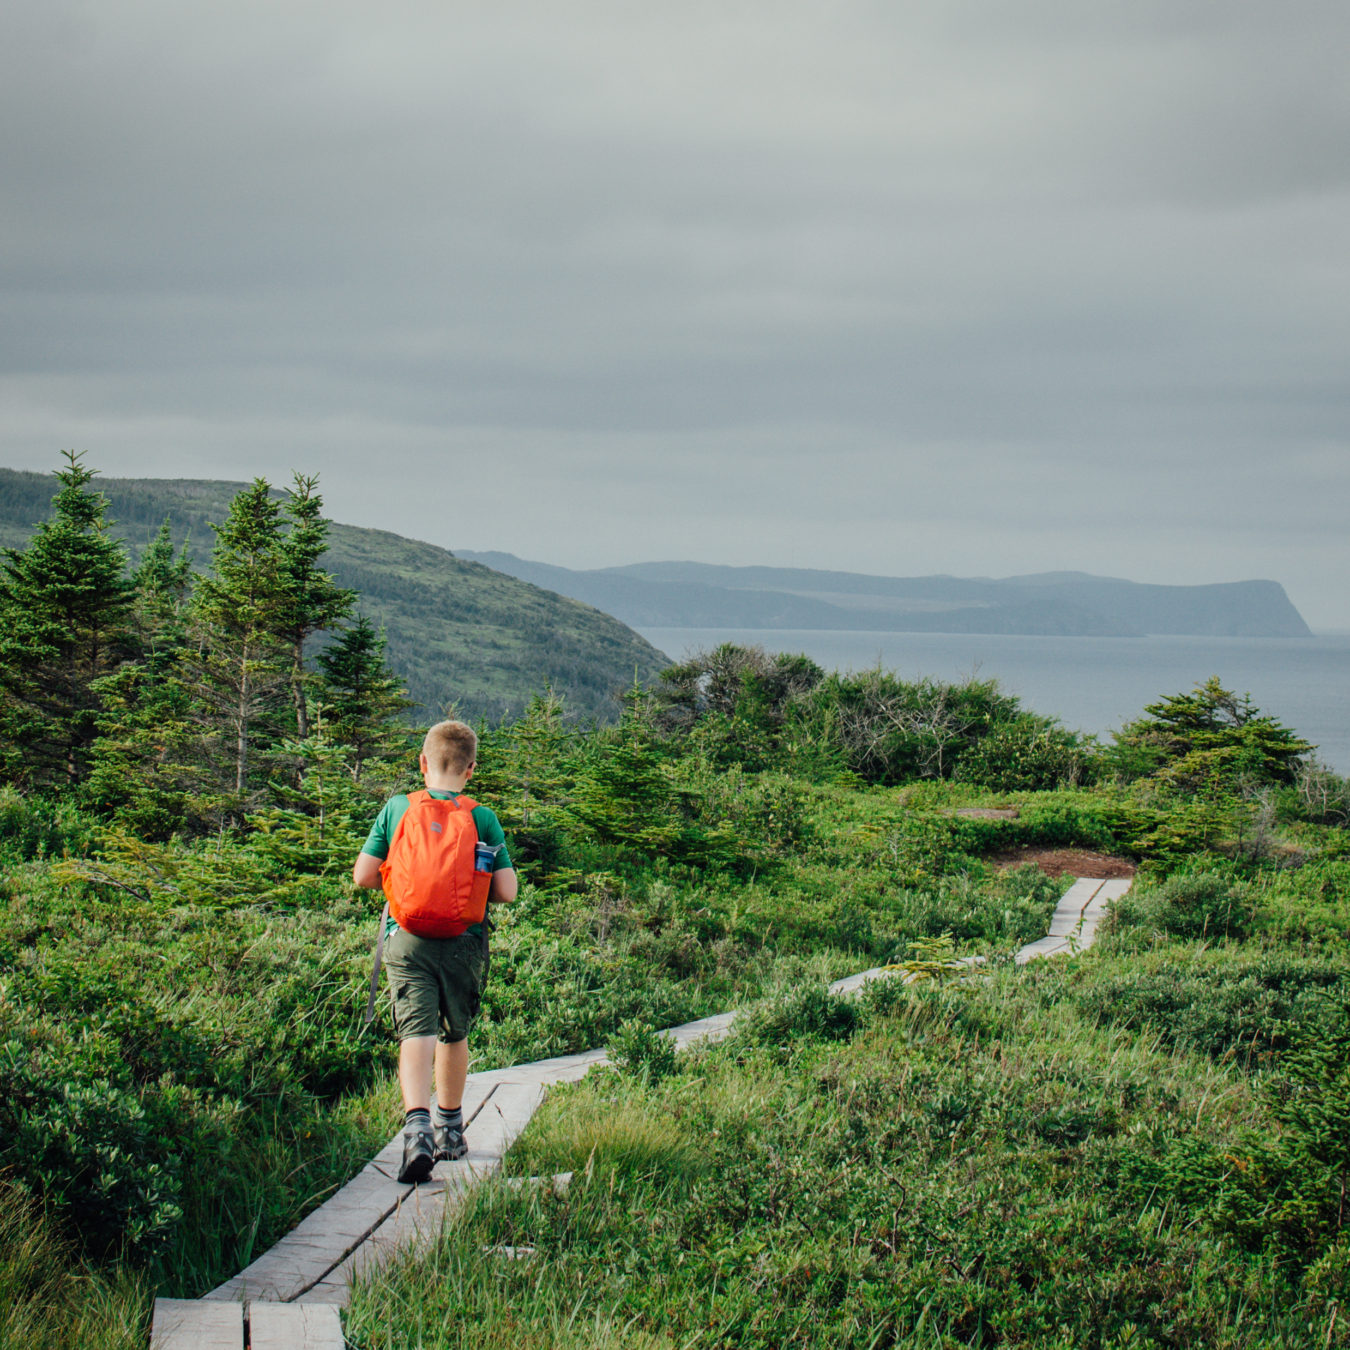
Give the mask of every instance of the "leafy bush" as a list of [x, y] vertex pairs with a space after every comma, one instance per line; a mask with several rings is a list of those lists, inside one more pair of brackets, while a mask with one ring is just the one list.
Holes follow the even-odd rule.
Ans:
[[[1303, 1265], [1322, 1257], [1350, 1230], [1347, 1194], [1350, 1184], [1350, 998], [1312, 1026], [1302, 1030], [1265, 1090], [1277, 1130], [1252, 1142], [1239, 1168], [1242, 1180], [1240, 1201], [1235, 1197], [1219, 1211], [1241, 1238], [1252, 1244], [1276, 1241]], [[1350, 1292], [1343, 1261], [1339, 1292]]]
[[622, 1071], [656, 1081], [669, 1076], [677, 1071], [678, 1065], [676, 1044], [667, 1036], [663, 1035], [650, 1024], [639, 1019], [630, 1019], [622, 1023], [606, 1048], [611, 1064]]
[[1258, 910], [1252, 888], [1229, 873], [1206, 871], [1177, 874], [1151, 887], [1137, 886], [1112, 906], [1110, 924], [1115, 929], [1135, 924], [1148, 927], [1160, 933], [1183, 938], [1213, 939], [1243, 937], [1253, 929]]
[[807, 789], [800, 781], [780, 773], [749, 774], [738, 768], [718, 772], [708, 762], [686, 761], [683, 781], [694, 794], [693, 808], [697, 821], [731, 836], [741, 871], [753, 866], [765, 866], [808, 841], [813, 836]]
[[681, 772], [644, 723], [642, 706], [628, 713], [618, 730], [609, 732], [580, 767], [572, 800], [561, 815], [581, 854], [592, 841], [605, 849], [607, 865], [633, 871], [633, 862], [657, 857], [703, 865], [729, 862], [737, 855], [732, 831], [721, 823], [703, 827], [696, 818], [695, 793], [684, 784]]
[[1318, 945], [1330, 950], [1344, 949], [1350, 929], [1350, 859], [1323, 856], [1294, 869], [1284, 869], [1260, 878], [1260, 909], [1257, 930], [1264, 940], [1302, 945]]
[[[55, 886], [51, 869], [29, 868], [21, 890], [13, 883], [0, 928], [0, 951], [6, 975], [0, 993], [0, 1167], [47, 1206], [54, 1219], [92, 1253], [124, 1252], [139, 1262], [167, 1259], [175, 1235], [203, 1221], [218, 1229], [221, 1212], [257, 1213], [258, 1239], [280, 1235], [328, 1167], [345, 1169], [383, 1133], [356, 1132], [353, 1148], [334, 1148], [311, 1124], [324, 1113], [324, 1100], [371, 1085], [389, 1054], [377, 1040], [359, 1035], [366, 934], [353, 926], [347, 902], [329, 895], [331, 913], [298, 914], [282, 919], [245, 910], [222, 914], [98, 902], [83, 887]], [[256, 1137], [267, 1107], [281, 1102], [289, 1121], [310, 1123], [315, 1139], [306, 1142], [301, 1129], [286, 1149], [286, 1172], [260, 1193], [244, 1191], [251, 1159], [267, 1155], [270, 1145]], [[240, 1228], [218, 1238], [221, 1265], [234, 1261], [234, 1242], [250, 1225], [241, 1217]], [[215, 1282], [234, 1272], [209, 1265], [199, 1276]], [[212, 1179], [208, 1188], [196, 1181], [202, 1165]], [[313, 1176], [302, 1176], [307, 1153], [314, 1164]], [[242, 1156], [226, 1167], [222, 1160], [237, 1148]]]
[[954, 774], [958, 780], [1002, 792], [1052, 790], [1091, 782], [1095, 776], [1096, 762], [1078, 736], [1042, 717], [1032, 714], [1022, 714], [1011, 721], [996, 723], [988, 733], [962, 754]]
[[982, 850], [987, 834], [980, 828], [986, 822], [970, 822], [930, 815], [912, 814], [898, 821], [889, 833], [888, 843], [895, 882], [899, 885], [917, 888], [932, 886], [937, 879], [967, 873], [974, 863], [974, 855]]
[[28, 1025], [12, 1002], [0, 1002], [0, 1135], [5, 1140], [0, 1159], [15, 1169], [32, 1195], [56, 1202], [88, 1251], [105, 1256], [124, 1247], [146, 1256], [163, 1247], [183, 1213], [179, 1205], [182, 1133], [176, 1111], [186, 1095], [180, 1091], [154, 1103], [149, 1111], [119, 1061], [115, 1039], [109, 1036], [73, 1036], [58, 1027]]
[[1163, 1045], [1190, 1050], [1249, 1068], [1264, 1067], [1279, 1059], [1302, 1032], [1325, 1024], [1338, 997], [1350, 986], [1350, 966], [1344, 960], [1334, 963], [1291, 954], [1232, 951], [1195, 952], [1168, 946], [1134, 961], [1129, 968], [1090, 967], [1071, 996], [1081, 1013], [1106, 1023], [1154, 1034]]
[[734, 1026], [737, 1039], [748, 1043], [790, 1051], [804, 1041], [816, 1040], [835, 1041], [850, 1039], [858, 1027], [861, 1015], [854, 1000], [831, 994], [818, 985], [809, 984], [786, 991], [749, 1009], [740, 1016]]
[[89, 851], [96, 823], [68, 799], [23, 794], [14, 787], [0, 787], [0, 855], [16, 860], [83, 856]]
[[847, 767], [869, 783], [896, 784], [912, 779], [951, 777], [964, 755], [996, 726], [1013, 720], [1021, 713], [1017, 698], [1002, 692], [996, 681], [972, 679], [955, 685], [928, 679], [908, 683], [880, 669], [852, 675], [831, 675], [818, 684], [809, 698], [814, 722], [838, 748]]
[[1350, 1217], [1345, 1201], [1350, 1173], [1350, 1135], [1344, 1126], [1350, 1109], [1350, 1003], [1342, 999], [1311, 1026], [1296, 1029], [1291, 1045], [1261, 1089], [1270, 1112], [1267, 1119], [1246, 1129], [1238, 1139], [1221, 1142], [1190, 1131], [1178, 1132], [1153, 1153], [1135, 1156], [1128, 1166], [1136, 1186], [1189, 1214], [1191, 1223], [1224, 1234], [1244, 1249], [1303, 1273], [1314, 1304], [1327, 1311], [1350, 1292], [1350, 1265], [1345, 1258]]

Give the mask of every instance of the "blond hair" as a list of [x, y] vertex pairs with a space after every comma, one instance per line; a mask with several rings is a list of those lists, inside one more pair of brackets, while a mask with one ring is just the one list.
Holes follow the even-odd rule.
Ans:
[[434, 774], [458, 775], [463, 773], [476, 761], [477, 737], [472, 728], [460, 721], [448, 720], [434, 725], [427, 731], [421, 751], [427, 758], [429, 771]]

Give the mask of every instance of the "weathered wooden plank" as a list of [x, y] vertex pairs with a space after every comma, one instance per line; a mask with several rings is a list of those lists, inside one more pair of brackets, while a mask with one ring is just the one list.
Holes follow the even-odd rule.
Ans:
[[336, 1308], [346, 1308], [350, 1300], [350, 1286], [345, 1275], [338, 1273], [345, 1270], [345, 1264], [303, 1294], [303, 1306], [330, 1306]]
[[1100, 890], [1094, 900], [1093, 904], [1100, 904], [1104, 907], [1108, 904], [1123, 897], [1131, 888], [1132, 880], [1128, 878], [1117, 878], [1104, 881]]
[[471, 1149], [465, 1158], [436, 1164], [432, 1182], [410, 1189], [392, 1213], [334, 1269], [303, 1294], [303, 1301], [346, 1306], [351, 1279], [380, 1267], [401, 1249], [433, 1241], [448, 1213], [476, 1181], [499, 1170], [503, 1154], [533, 1116], [544, 1096], [544, 1087], [537, 1083], [501, 1083], [466, 1134]]
[[152, 1350], [244, 1350], [244, 1307], [242, 1303], [206, 1302], [198, 1300], [155, 1299], [150, 1345]]
[[1101, 886], [1101, 881], [1090, 879], [1078, 879], [1060, 900], [1052, 916], [1048, 936], [1066, 937], [1080, 928], [1084, 912]]
[[569, 1171], [548, 1176], [512, 1177], [503, 1179], [502, 1185], [517, 1191], [536, 1191], [551, 1190], [554, 1195], [561, 1196], [568, 1192], [574, 1173]]
[[[295, 1301], [337, 1266], [389, 1216], [412, 1188], [395, 1180], [402, 1156], [402, 1133], [401, 1129], [358, 1175], [269, 1250], [234, 1277], [205, 1296], [212, 1301], [257, 1298], [280, 1302]], [[477, 1118], [499, 1085], [478, 1080], [467, 1085], [464, 1100], [466, 1119]]]
[[[349, 1300], [351, 1283], [356, 1277], [377, 1271], [400, 1250], [432, 1239], [439, 1231], [448, 1210], [461, 1199], [473, 1177], [467, 1176], [463, 1186], [449, 1186], [430, 1190], [425, 1186], [416, 1187], [393, 1214], [335, 1268], [303, 1295], [303, 1302], [345, 1307]], [[464, 1159], [452, 1164], [441, 1163], [437, 1166], [463, 1167]], [[477, 1177], [484, 1175], [488, 1168], [478, 1169]]]
[[1067, 938], [1047, 937], [1023, 946], [1015, 955], [1015, 964], [1023, 965], [1034, 959], [1070, 952], [1070, 946]]
[[701, 1019], [669, 1029], [663, 1033], [679, 1047], [685, 1047], [701, 1042], [717, 1042], [730, 1035], [737, 1013], [733, 1011]]
[[606, 1055], [602, 1048], [572, 1055], [557, 1057], [528, 1064], [487, 1071], [471, 1076], [486, 1084], [494, 1084], [533, 1082], [546, 1084], [556, 1082], [574, 1081], [582, 1077], [595, 1065], [606, 1062]]
[[250, 1350], [343, 1350], [344, 1342], [339, 1312], [336, 1306], [253, 1302], [249, 1307]]
[[1105, 919], [1109, 905], [1124, 896], [1133, 884], [1129, 878], [1103, 880], [1083, 912], [1083, 936], [1080, 945], [1084, 947], [1090, 946], [1095, 940], [1099, 925]]
[[828, 988], [828, 992], [837, 996], [847, 996], [860, 991], [865, 984], [873, 980], [893, 978], [894, 973], [881, 967], [876, 967], [835, 981]]

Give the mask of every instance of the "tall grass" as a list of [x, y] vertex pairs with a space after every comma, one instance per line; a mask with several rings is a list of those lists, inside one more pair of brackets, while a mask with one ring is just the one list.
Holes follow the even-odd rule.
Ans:
[[[852, 1029], [828, 1019], [802, 990], [800, 1026], [788, 1026], [789, 997], [781, 995], [725, 1043], [685, 1059], [673, 1076], [604, 1072], [552, 1095], [506, 1160], [513, 1173], [575, 1172], [567, 1192], [489, 1184], [468, 1200], [430, 1251], [408, 1255], [355, 1291], [346, 1333], [361, 1350], [433, 1350], [487, 1337], [487, 1344], [570, 1344], [571, 1328], [595, 1328], [595, 1345], [622, 1328], [628, 1344], [691, 1347], [1038, 1347], [1342, 1346], [1350, 1343], [1335, 1259], [1308, 1262], [1246, 1240], [1230, 1223], [1239, 1192], [1219, 1186], [1198, 1202], [1187, 1188], [1213, 1185], [1214, 1158], [1232, 1174], [1270, 1122], [1260, 1086], [1238, 1065], [1165, 1044], [1152, 1030], [1103, 1022], [1068, 996], [1067, 972], [1048, 967], [945, 988], [870, 987]], [[534, 1250], [530, 1259], [506, 1259], [504, 1248]]]
[[388, 1079], [366, 1092], [331, 1103], [282, 1098], [255, 1104], [212, 1139], [202, 1167], [187, 1169], [182, 1197], [183, 1216], [172, 1243], [150, 1266], [151, 1278], [160, 1295], [197, 1298], [243, 1269], [294, 1227], [305, 1215], [331, 1196], [386, 1143], [400, 1117], [396, 1083]]
[[150, 1297], [146, 1282], [124, 1272], [96, 1271], [79, 1262], [40, 1208], [11, 1183], [0, 1181], [0, 1347], [11, 1350], [65, 1350], [76, 1345], [84, 1350], [142, 1350], [148, 1336]]

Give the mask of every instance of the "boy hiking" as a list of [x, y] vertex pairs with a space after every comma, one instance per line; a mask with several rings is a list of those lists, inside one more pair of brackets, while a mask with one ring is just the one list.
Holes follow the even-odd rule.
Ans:
[[[393, 797], [383, 806], [353, 867], [356, 886], [385, 891], [390, 916], [384, 931], [384, 954], [400, 1046], [399, 1077], [405, 1111], [403, 1159], [398, 1181], [411, 1184], [428, 1179], [437, 1160], [458, 1158], [467, 1154], [461, 1107], [468, 1066], [467, 1035], [480, 1006], [486, 954], [486, 904], [511, 902], [519, 886], [496, 814], [462, 794], [476, 767], [477, 740], [473, 730], [460, 721], [443, 721], [427, 731], [419, 761], [427, 790]], [[433, 1065], [437, 1096], [434, 1121], [430, 1109]]]

